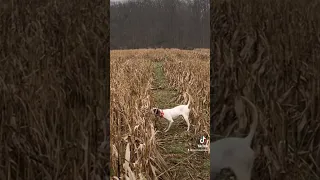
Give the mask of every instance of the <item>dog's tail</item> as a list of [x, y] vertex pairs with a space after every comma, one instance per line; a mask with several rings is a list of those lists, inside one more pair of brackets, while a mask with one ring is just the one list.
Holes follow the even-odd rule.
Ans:
[[188, 94], [188, 101], [187, 106], [189, 107], [191, 99], [191, 98], [190, 94], [186, 91], [186, 94]]
[[245, 139], [250, 146], [252, 141], [252, 140], [256, 131], [258, 124], [258, 114], [256, 106], [248, 99], [246, 97], [242, 96], [241, 95], [242, 100], [243, 100], [249, 105], [252, 112], [252, 119], [253, 121], [250, 128], [250, 132], [249, 133]]

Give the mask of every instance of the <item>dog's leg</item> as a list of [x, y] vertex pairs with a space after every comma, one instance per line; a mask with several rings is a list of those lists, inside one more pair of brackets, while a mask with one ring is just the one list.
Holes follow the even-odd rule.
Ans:
[[183, 117], [186, 122], [188, 127], [187, 130], [188, 132], [190, 127], [189, 116], [185, 114], [184, 114]]
[[169, 120], [168, 118], [169, 123], [168, 128], [164, 131], [167, 132], [169, 130], [172, 125], [173, 121], [174, 122], [172, 118], [170, 118]]
[[232, 169], [237, 178], [237, 180], [251, 180], [251, 172], [253, 164], [253, 162], [249, 160], [248, 162], [244, 164], [240, 163], [239, 165], [239, 163], [233, 164], [231, 169]]
[[254, 163], [254, 159], [255, 159], [253, 155], [250, 161], [249, 159], [248, 166], [248, 170], [247, 168], [248, 172], [248, 179], [250, 180], [251, 179], [251, 175]]
[[236, 176], [237, 180], [251, 180], [251, 174], [246, 171], [244, 170], [246, 169], [240, 169], [242, 170], [238, 169], [234, 171], [234, 173]]

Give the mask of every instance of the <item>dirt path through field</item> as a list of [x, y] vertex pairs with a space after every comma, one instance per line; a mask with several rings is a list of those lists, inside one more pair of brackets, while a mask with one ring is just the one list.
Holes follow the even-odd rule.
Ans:
[[[190, 148], [193, 140], [191, 131], [190, 133], [186, 133], [187, 126], [185, 122], [182, 117], [176, 120], [175, 120], [170, 129], [167, 133], [164, 133], [164, 129], [168, 126], [168, 121], [162, 118], [156, 118], [156, 122], [155, 125], [157, 130], [159, 131], [156, 137], [159, 145], [160, 151], [168, 166], [167, 172], [162, 173], [169, 173], [172, 180], [202, 179], [209, 180], [210, 163], [204, 163], [203, 159], [204, 157], [201, 152], [188, 152], [188, 148]], [[163, 62], [154, 62], [155, 74], [155, 79], [153, 85], [155, 89], [153, 92], [153, 98], [158, 108], [169, 108], [173, 107], [177, 105], [173, 100], [177, 98], [178, 92], [174, 89], [168, 86], [163, 69]]]

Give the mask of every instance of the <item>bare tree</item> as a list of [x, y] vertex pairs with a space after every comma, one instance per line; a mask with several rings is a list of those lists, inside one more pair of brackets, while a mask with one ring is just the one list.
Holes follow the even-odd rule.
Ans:
[[210, 14], [209, 0], [137, 0], [123, 3], [115, 3], [111, 5], [111, 19], [111, 49], [142, 48], [155, 47], [176, 48], [210, 48], [210, 21], [209, 12]]

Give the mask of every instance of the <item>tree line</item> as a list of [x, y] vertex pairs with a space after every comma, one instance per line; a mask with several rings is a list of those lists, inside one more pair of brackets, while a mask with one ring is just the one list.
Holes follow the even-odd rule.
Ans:
[[126, 49], [149, 48], [179, 48], [183, 49], [202, 48], [210, 48], [210, 7], [209, 0], [136, 0], [123, 3], [111, 3], [110, 10], [110, 20], [111, 24], [110, 29], [110, 37], [111, 49]]

